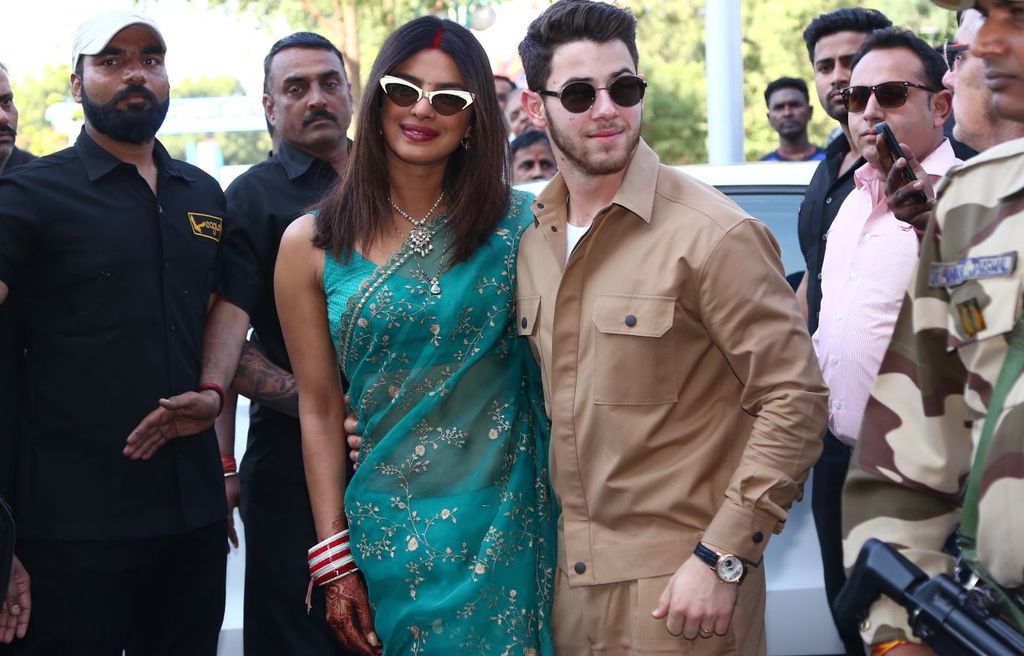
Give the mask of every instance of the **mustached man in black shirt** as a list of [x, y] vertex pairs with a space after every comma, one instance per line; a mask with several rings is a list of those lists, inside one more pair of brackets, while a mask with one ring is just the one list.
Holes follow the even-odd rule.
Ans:
[[15, 137], [17, 136], [18, 112], [14, 99], [14, 95], [10, 85], [8, 71], [4, 64], [0, 61], [0, 175], [1, 175], [35, 159], [34, 155], [19, 149], [15, 146]]
[[[875, 9], [841, 8], [813, 19], [803, 34], [814, 71], [814, 80], [818, 98], [826, 114], [838, 122], [843, 132], [826, 147], [826, 156], [814, 173], [799, 212], [798, 230], [801, 247], [806, 263], [806, 270], [796, 294], [807, 319], [810, 334], [817, 330], [822, 297], [821, 274], [828, 232], [843, 202], [854, 187], [853, 173], [864, 161], [853, 147], [848, 124], [848, 114], [840, 92], [849, 83], [854, 55], [869, 33], [891, 25], [889, 19]], [[827, 430], [823, 438], [823, 452], [813, 469], [812, 508], [822, 554], [826, 595], [830, 605], [846, 580], [843, 562], [840, 502], [851, 450]], [[863, 647], [855, 626], [836, 625], [847, 654], [863, 654]]]
[[[317, 540], [303, 469], [297, 395], [275, 305], [273, 275], [280, 240], [287, 226], [319, 201], [346, 166], [348, 154], [347, 130], [351, 120], [351, 97], [341, 53], [324, 37], [303, 31], [284, 38], [273, 45], [264, 62], [264, 109], [279, 144], [276, 154], [239, 177], [226, 192], [231, 223], [226, 230], [218, 297], [211, 311], [205, 347], [202, 381], [233, 389], [253, 400], [248, 442], [240, 473], [240, 495], [235, 476], [225, 478], [229, 507], [239, 503], [246, 534], [246, 571], [244, 613], [245, 654], [341, 654], [340, 648], [325, 620], [323, 590], [315, 589], [309, 614], [304, 603], [309, 577], [305, 553]], [[179, 421], [202, 410], [194, 397], [182, 397], [182, 404], [165, 404], [139, 428], [144, 441], [153, 444], [180, 436]], [[220, 431], [219, 438], [227, 475], [233, 469], [234, 429]], [[246, 343], [245, 337], [251, 324], [254, 336]]]
[[216, 414], [220, 401], [217, 390], [199, 391], [203, 339], [226, 213], [224, 196], [216, 182], [197, 168], [172, 159], [155, 137], [170, 105], [164, 39], [153, 21], [123, 9], [92, 17], [81, 25], [73, 42], [71, 92], [84, 107], [85, 127], [73, 146], [0, 177], [0, 304], [16, 293], [25, 326], [26, 367], [14, 504], [18, 531], [16, 573], [30, 576], [31, 588], [7, 597], [0, 612], [1, 639], [14, 642], [0, 647], [0, 654], [215, 654], [224, 611], [226, 508], [215, 434], [182, 414], [178, 429], [188, 437], [153, 448], [131, 432], [161, 399], [185, 397], [207, 414]]
[[[9, 487], [13, 480], [13, 472], [16, 466], [16, 440], [15, 433], [17, 429], [16, 410], [20, 405], [20, 377], [22, 369], [23, 349], [19, 332], [20, 327], [15, 319], [13, 303], [0, 304], [0, 470], [0, 495], [13, 496], [13, 490]], [[15, 147], [18, 123], [18, 112], [7, 69], [0, 61], [0, 176], [7, 174], [35, 159], [35, 155]]]
[[[13, 499], [14, 476], [17, 465], [17, 455], [19, 422], [17, 410], [21, 403], [21, 380], [25, 352], [13, 301], [0, 305], [0, 505], [5, 497]], [[15, 144], [18, 122], [18, 111], [9, 79], [8, 69], [0, 61], [0, 176], [8, 174], [17, 168], [35, 159], [34, 155], [17, 148]], [[0, 642], [11, 640], [19, 625], [17, 618], [8, 615], [11, 627], [0, 624]], [[0, 580], [5, 582], [0, 592], [6, 589], [11, 563], [0, 557]], [[19, 568], [19, 577], [13, 589], [15, 600], [18, 596], [17, 590], [24, 587], [28, 580], [23, 570]]]

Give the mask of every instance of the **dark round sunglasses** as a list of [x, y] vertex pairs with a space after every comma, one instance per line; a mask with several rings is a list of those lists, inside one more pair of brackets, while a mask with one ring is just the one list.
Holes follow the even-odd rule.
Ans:
[[848, 111], [854, 113], [862, 113], [873, 93], [880, 107], [886, 109], [892, 109], [900, 107], [906, 103], [911, 87], [918, 88], [933, 93], [938, 92], [926, 86], [908, 81], [891, 81], [872, 86], [850, 86], [841, 90], [842, 97]]
[[641, 78], [634, 75], [624, 75], [615, 79], [606, 87], [598, 88], [587, 82], [580, 81], [568, 83], [560, 92], [539, 89], [538, 94], [559, 98], [564, 108], [571, 113], [582, 113], [588, 111], [596, 101], [597, 92], [601, 90], [607, 90], [612, 102], [621, 107], [632, 107], [636, 105], [643, 99], [647, 83]]
[[474, 102], [474, 94], [467, 91], [446, 89], [428, 92], [409, 81], [395, 76], [385, 75], [380, 80], [380, 84], [388, 98], [396, 105], [400, 107], [410, 107], [425, 97], [437, 113], [446, 116], [450, 116], [458, 113], [469, 107]]

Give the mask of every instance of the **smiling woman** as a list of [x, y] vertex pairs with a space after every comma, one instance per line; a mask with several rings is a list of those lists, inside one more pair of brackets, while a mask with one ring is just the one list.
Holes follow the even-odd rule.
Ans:
[[[277, 265], [276, 296], [287, 346], [298, 384], [304, 460], [320, 546], [313, 550], [315, 579], [327, 586], [327, 617], [343, 645], [357, 654], [372, 654], [382, 641], [386, 654], [551, 654], [549, 624], [554, 562], [554, 526], [546, 472], [548, 430], [537, 367], [525, 341], [516, 339], [513, 293], [516, 250], [523, 230], [533, 221], [525, 193], [510, 193], [505, 132], [486, 55], [469, 31], [452, 22], [424, 16], [402, 27], [385, 42], [371, 72], [347, 173], [314, 214], [301, 217], [285, 233]], [[342, 418], [345, 410], [338, 375], [339, 366], [350, 385], [351, 411], [358, 414], [363, 442], [357, 473], [345, 486]], [[321, 553], [339, 553], [335, 563]]]

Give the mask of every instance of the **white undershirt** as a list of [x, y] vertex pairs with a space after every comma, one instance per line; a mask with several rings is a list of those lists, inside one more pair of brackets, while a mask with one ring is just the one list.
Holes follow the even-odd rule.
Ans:
[[572, 253], [578, 243], [588, 231], [591, 226], [581, 227], [575, 226], [567, 222], [566, 227], [567, 240], [566, 259], [566, 264], [567, 264]]

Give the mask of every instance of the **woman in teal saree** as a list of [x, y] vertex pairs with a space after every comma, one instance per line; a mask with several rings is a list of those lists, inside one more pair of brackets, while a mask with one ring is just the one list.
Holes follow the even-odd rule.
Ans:
[[[386, 654], [551, 654], [549, 616], [555, 548], [554, 517], [546, 470], [548, 432], [536, 363], [513, 325], [515, 257], [521, 232], [532, 220], [527, 196], [508, 190], [507, 142], [486, 56], [472, 34], [455, 23], [425, 16], [402, 27], [386, 41], [372, 69], [347, 175], [314, 215], [299, 218], [284, 235], [277, 267], [277, 303], [299, 391], [305, 467], [319, 538], [347, 540], [358, 572], [326, 583], [328, 618], [344, 646], [359, 653], [375, 653], [378, 641]], [[358, 471], [345, 487], [343, 414], [338, 367], [348, 381], [352, 409], [361, 419], [362, 447]]]

